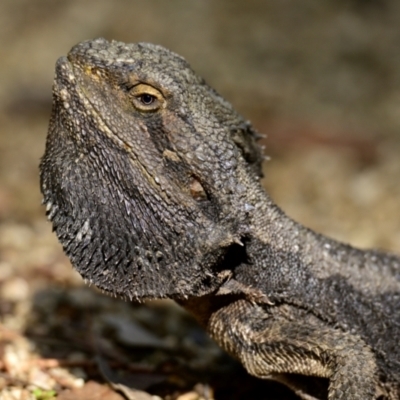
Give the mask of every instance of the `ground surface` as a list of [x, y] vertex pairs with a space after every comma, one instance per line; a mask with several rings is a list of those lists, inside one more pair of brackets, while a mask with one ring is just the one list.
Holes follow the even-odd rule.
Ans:
[[[88, 399], [150, 398], [145, 393], [129, 391], [132, 387], [166, 399], [294, 399], [284, 388], [250, 378], [233, 362], [228, 359], [177, 306], [166, 302], [154, 302], [148, 305], [130, 304], [109, 298], [83, 285], [80, 278], [71, 268], [45, 219], [38, 187], [38, 162], [43, 151], [51, 102], [51, 85], [55, 60], [78, 41], [99, 36], [127, 41], [150, 41], [162, 44], [185, 56], [197, 70], [263, 132], [268, 134], [266, 153], [273, 159], [265, 165], [265, 185], [278, 204], [293, 217], [316, 230], [361, 247], [378, 247], [400, 253], [400, 50], [400, 3], [393, 0], [313, 1], [286, 0], [281, 2], [249, 1], [145, 1], [67, 1], [7, 0], [0, 3], [0, 230], [0, 399]], [[107, 384], [106, 380], [121, 383], [119, 392]]]

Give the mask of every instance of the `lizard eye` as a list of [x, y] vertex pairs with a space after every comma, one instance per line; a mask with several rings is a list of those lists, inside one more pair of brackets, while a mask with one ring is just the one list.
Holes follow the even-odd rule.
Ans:
[[132, 87], [129, 91], [129, 97], [133, 106], [140, 111], [156, 111], [163, 107], [165, 103], [165, 99], [162, 93], [157, 89], [149, 85], [140, 83]]
[[137, 98], [146, 106], [151, 105], [155, 100], [156, 102], [156, 97], [147, 93], [145, 93], [143, 94], [138, 96]]

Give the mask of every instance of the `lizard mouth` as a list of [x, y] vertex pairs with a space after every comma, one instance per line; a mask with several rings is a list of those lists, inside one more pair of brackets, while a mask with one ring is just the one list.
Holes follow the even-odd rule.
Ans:
[[[102, 128], [96, 131], [101, 132], [107, 136], [112, 140], [117, 142], [118, 146], [129, 151], [131, 146], [112, 130], [104, 120], [101, 115], [101, 111], [96, 106], [95, 102], [91, 101], [90, 97], [84, 89], [82, 82], [82, 74], [89, 73], [91, 78], [98, 79], [91, 72], [91, 68], [86, 66], [83, 62], [82, 71], [75, 69], [73, 62], [69, 57], [64, 56], [59, 58], [56, 64], [56, 74], [54, 82], [54, 95], [60, 99], [64, 109], [70, 114], [75, 113], [82, 108], [82, 115], [90, 115], [97, 126]], [[77, 123], [77, 119], [73, 117], [70, 121], [73, 125]], [[79, 132], [81, 128], [78, 124], [75, 128], [75, 132]]]

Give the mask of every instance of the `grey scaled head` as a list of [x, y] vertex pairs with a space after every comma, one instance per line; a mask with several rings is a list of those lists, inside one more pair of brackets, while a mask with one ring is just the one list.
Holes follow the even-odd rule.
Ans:
[[41, 162], [41, 185], [48, 214], [57, 235], [72, 263], [85, 279], [106, 291], [122, 297], [138, 298], [184, 297], [204, 294], [216, 289], [224, 275], [221, 270], [227, 267], [222, 261], [231, 247], [246, 233], [248, 198], [246, 180], [258, 180], [262, 156], [255, 142], [256, 134], [248, 123], [225, 101], [192, 71], [184, 59], [162, 47], [149, 44], [126, 44], [98, 39], [80, 43], [57, 62], [53, 94], [53, 106], [45, 152]]

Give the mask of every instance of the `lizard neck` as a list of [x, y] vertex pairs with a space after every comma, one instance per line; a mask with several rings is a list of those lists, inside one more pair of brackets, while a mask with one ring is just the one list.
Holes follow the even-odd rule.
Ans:
[[341, 301], [342, 293], [359, 292], [361, 297], [379, 296], [391, 290], [400, 290], [400, 258], [396, 256], [373, 251], [363, 251], [341, 243], [312, 231], [291, 219], [281, 210], [261, 188], [257, 195], [260, 200], [256, 203], [254, 213], [251, 219], [250, 235], [246, 247], [249, 263], [240, 265], [234, 269], [234, 276], [239, 282], [261, 290], [273, 300], [286, 300], [291, 299], [297, 302], [312, 303], [317, 293], [333, 301]]

